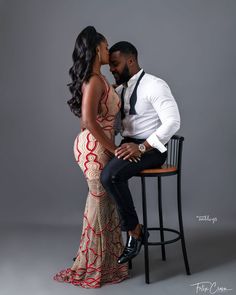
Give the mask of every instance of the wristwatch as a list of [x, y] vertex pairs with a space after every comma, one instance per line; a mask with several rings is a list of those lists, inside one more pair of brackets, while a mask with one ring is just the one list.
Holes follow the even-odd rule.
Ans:
[[146, 150], [146, 146], [145, 145], [141, 143], [141, 144], [138, 145], [138, 147], [139, 151], [143, 154]]

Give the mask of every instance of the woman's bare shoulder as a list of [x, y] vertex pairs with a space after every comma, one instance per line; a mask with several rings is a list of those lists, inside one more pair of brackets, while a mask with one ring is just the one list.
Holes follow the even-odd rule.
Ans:
[[85, 88], [85, 87], [87, 88], [96, 87], [96, 88], [98, 87], [102, 89], [104, 88], [104, 84], [102, 80], [101, 80], [102, 78], [97, 75], [91, 75], [91, 78], [90, 76], [89, 81], [85, 82], [87, 81], [83, 82], [82, 87]]
[[84, 82], [83, 82], [82, 86], [82, 90], [83, 96], [87, 94], [90, 96], [93, 95], [99, 98], [99, 97], [103, 96], [103, 95], [105, 92], [106, 91], [104, 83], [98, 75], [92, 75], [89, 80], [90, 81]]

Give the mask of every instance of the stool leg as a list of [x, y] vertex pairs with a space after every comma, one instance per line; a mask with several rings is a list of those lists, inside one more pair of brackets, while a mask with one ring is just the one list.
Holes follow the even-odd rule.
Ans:
[[144, 251], [145, 269], [145, 279], [147, 284], [149, 284], [149, 258], [148, 247], [147, 230], [147, 214], [146, 197], [146, 196], [145, 178], [141, 176], [142, 189], [142, 199], [143, 217], [144, 235], [145, 235], [144, 242]]
[[182, 252], [183, 252], [184, 261], [187, 275], [189, 275], [191, 274], [188, 261], [186, 247], [185, 242], [183, 225], [182, 214], [181, 194], [181, 176], [179, 173], [177, 176], [177, 196], [178, 210], [179, 226], [181, 237]]
[[[158, 204], [159, 216], [160, 234], [160, 238], [162, 243], [164, 242], [164, 238], [163, 221], [162, 204], [162, 192], [161, 181], [161, 177], [158, 177]], [[162, 260], [165, 261], [166, 259], [165, 246], [163, 243], [161, 246], [162, 256]]]

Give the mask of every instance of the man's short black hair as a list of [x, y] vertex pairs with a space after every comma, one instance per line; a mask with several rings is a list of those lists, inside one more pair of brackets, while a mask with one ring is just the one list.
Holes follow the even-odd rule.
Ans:
[[114, 44], [109, 50], [109, 52], [110, 54], [114, 52], [119, 51], [124, 54], [129, 54], [134, 55], [137, 60], [138, 54], [137, 50], [134, 45], [129, 42], [125, 41], [121, 41], [119, 42]]

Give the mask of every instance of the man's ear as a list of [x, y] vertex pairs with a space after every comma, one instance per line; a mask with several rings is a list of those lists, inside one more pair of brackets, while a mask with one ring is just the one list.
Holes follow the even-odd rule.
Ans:
[[127, 61], [128, 65], [131, 65], [132, 66], [134, 62], [134, 58], [131, 56], [130, 56]]

